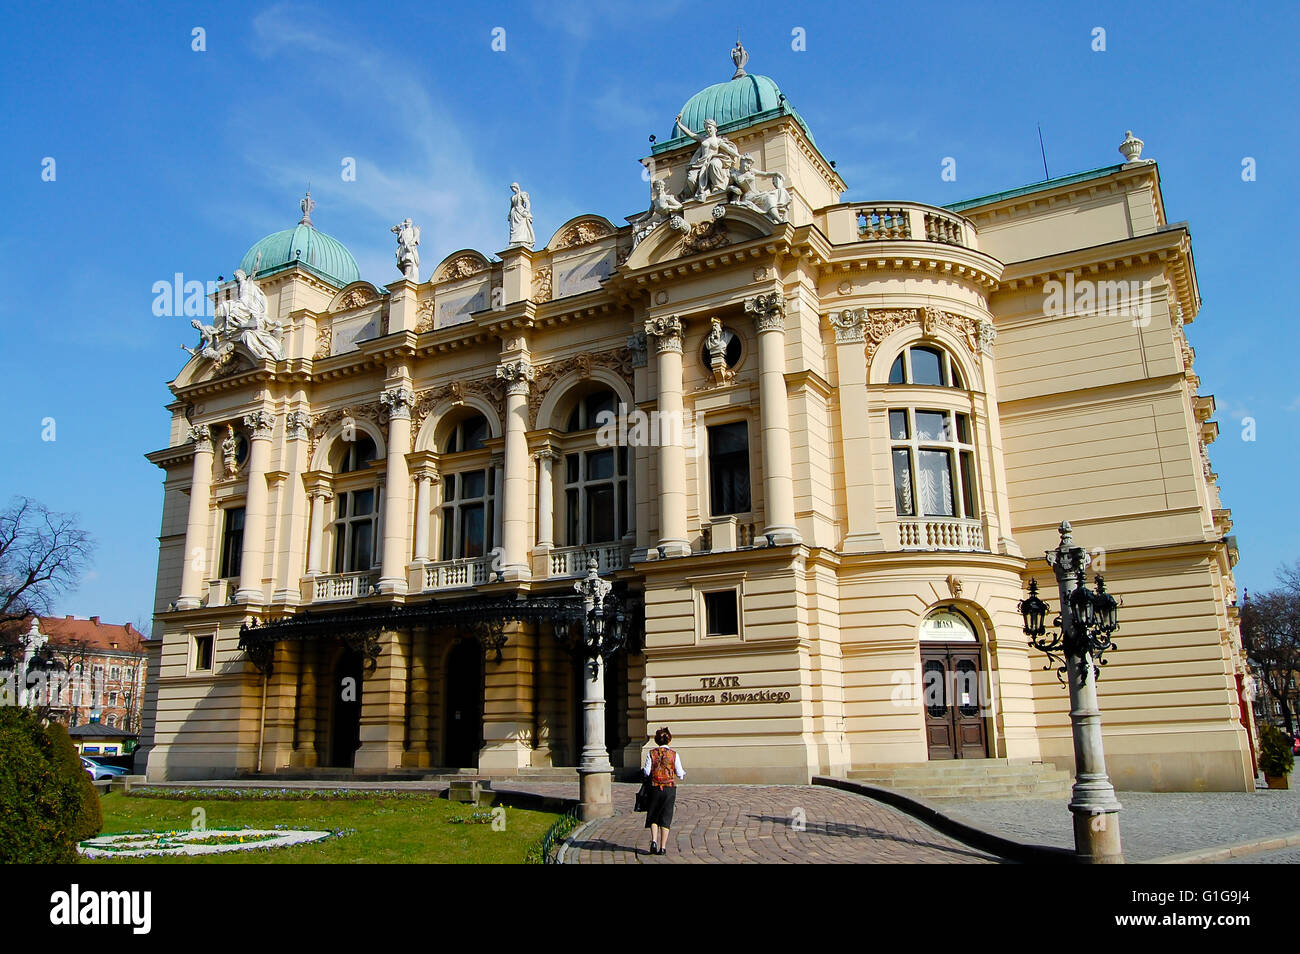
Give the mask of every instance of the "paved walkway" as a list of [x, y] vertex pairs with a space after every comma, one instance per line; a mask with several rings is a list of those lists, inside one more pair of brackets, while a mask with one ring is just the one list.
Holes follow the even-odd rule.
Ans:
[[582, 827], [564, 851], [564, 863], [991, 863], [1000, 860], [948, 838], [908, 816], [861, 796], [828, 788], [809, 786], [716, 786], [687, 784], [680, 787], [667, 852], [663, 857], [648, 855], [649, 833], [644, 827], [645, 816], [630, 811], [636, 785], [616, 785], [615, 805], [620, 814]]
[[[1262, 790], [1254, 792], [1165, 793], [1119, 792], [1121, 837], [1126, 860], [1133, 862], [1152, 860], [1166, 856], [1277, 836], [1300, 830], [1300, 790]], [[947, 800], [934, 804], [946, 814], [1017, 841], [1071, 848], [1073, 837], [1067, 797], [1059, 799]], [[1298, 853], [1292, 849], [1271, 853], [1275, 862], [1294, 861]], [[1246, 855], [1239, 862], [1262, 860]]]

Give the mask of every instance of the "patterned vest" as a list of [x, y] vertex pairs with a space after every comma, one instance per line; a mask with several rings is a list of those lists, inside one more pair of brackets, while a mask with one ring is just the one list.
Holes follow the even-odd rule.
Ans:
[[675, 787], [676, 779], [676, 754], [672, 749], [665, 747], [658, 747], [650, 751], [651, 765], [650, 779], [652, 784], [658, 787]]

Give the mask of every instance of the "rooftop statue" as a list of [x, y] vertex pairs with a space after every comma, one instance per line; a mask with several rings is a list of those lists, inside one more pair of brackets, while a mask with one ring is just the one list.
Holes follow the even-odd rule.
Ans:
[[397, 237], [398, 247], [396, 253], [397, 265], [407, 279], [418, 282], [420, 229], [412, 224], [412, 220], [408, 217], [390, 229]]
[[739, 152], [736, 146], [726, 138], [719, 135], [716, 122], [712, 119], [706, 120], [703, 133], [694, 132], [684, 125], [679, 114], [675, 119], [676, 126], [683, 134], [696, 140], [699, 144], [687, 169], [687, 180], [685, 188], [679, 197], [684, 200], [694, 199], [704, 201], [709, 194], [723, 190], [728, 186], [729, 171], [739, 160]]
[[[784, 186], [784, 175], [779, 172], [769, 172], [753, 168], [755, 161], [752, 156], [746, 155], [740, 161], [739, 168], [730, 172], [727, 193], [729, 203], [748, 207], [765, 215], [776, 225], [786, 221], [791, 198], [789, 192]], [[770, 178], [772, 182], [772, 190], [758, 190], [758, 177]]]
[[535, 236], [533, 228], [533, 219], [529, 194], [521, 190], [520, 186], [517, 182], [511, 184], [510, 188], [512, 193], [508, 218], [509, 226], [509, 246], [521, 245], [531, 247], [535, 244]]
[[683, 208], [682, 202], [667, 191], [665, 179], [656, 179], [651, 182], [651, 202], [649, 210], [638, 218], [634, 223], [634, 247], [660, 225], [679, 216]]
[[204, 325], [196, 319], [190, 323], [200, 334], [199, 346], [193, 349], [181, 347], [193, 356], [199, 356], [221, 366], [229, 362], [236, 344], [242, 344], [256, 360], [283, 360], [282, 326], [279, 322], [270, 320], [267, 313], [267, 299], [256, 282], [240, 268], [233, 273], [239, 289], [236, 298], [217, 303], [213, 325]]

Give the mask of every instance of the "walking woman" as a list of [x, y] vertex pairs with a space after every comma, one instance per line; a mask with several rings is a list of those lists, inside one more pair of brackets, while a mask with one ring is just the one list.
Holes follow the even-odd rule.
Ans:
[[665, 726], [656, 732], [654, 738], [656, 745], [647, 752], [641, 770], [651, 784], [645, 826], [651, 830], [650, 854], [666, 855], [666, 845], [673, 818], [677, 780], [685, 778], [685, 772], [680, 755], [669, 746], [673, 735]]

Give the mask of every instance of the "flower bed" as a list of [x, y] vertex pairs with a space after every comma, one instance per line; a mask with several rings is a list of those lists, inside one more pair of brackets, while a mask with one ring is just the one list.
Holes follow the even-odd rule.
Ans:
[[320, 841], [338, 833], [327, 831], [287, 829], [203, 829], [160, 832], [124, 833], [101, 836], [82, 842], [77, 850], [87, 858], [134, 857], [157, 855], [195, 855], [280, 848]]

